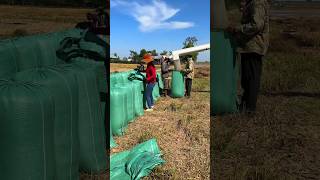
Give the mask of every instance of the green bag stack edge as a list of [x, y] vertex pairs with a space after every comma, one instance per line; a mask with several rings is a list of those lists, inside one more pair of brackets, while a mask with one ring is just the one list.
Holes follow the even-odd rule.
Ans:
[[[59, 48], [61, 40], [67, 37], [75, 37], [80, 38], [84, 35], [81, 29], [72, 29], [66, 31], [4, 40], [0, 40], [0, 52], [2, 56], [0, 60], [0, 91], [1, 121], [1, 143], [2, 151], [1, 155], [5, 160], [0, 162], [0, 167], [3, 171], [3, 177], [7, 179], [18, 180], [28, 177], [35, 180], [60, 179], [67, 179], [74, 180], [79, 179], [79, 169], [94, 174], [104, 172], [106, 168], [106, 144], [104, 108], [99, 96], [99, 92], [106, 93], [107, 89], [105, 80], [106, 72], [102, 62], [97, 62], [84, 58], [80, 60], [67, 64], [55, 56], [55, 51]], [[81, 115], [79, 110], [84, 98], [89, 108], [83, 108], [82, 112], [88, 114], [86, 121], [80, 119]], [[96, 49], [95, 44], [82, 42], [82, 46], [90, 50]], [[98, 53], [102, 53], [101, 49], [97, 49]], [[83, 99], [79, 94], [86, 95]]]

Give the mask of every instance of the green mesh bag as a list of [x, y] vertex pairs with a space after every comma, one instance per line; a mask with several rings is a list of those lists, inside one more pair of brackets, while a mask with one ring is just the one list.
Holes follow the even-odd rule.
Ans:
[[172, 74], [171, 89], [171, 93], [173, 98], [179, 98], [184, 97], [185, 87], [184, 82], [184, 78], [183, 74], [179, 71], [173, 71]]
[[93, 70], [85, 68], [80, 64], [76, 60], [70, 64], [72, 64], [72, 70], [75, 74], [78, 82], [79, 87], [78, 91], [79, 95], [79, 129], [78, 129], [80, 145], [80, 158], [79, 162], [80, 170], [93, 174], [96, 174], [106, 170], [106, 138], [105, 129], [104, 116], [101, 111], [101, 106], [96, 76], [95, 72]]
[[107, 92], [106, 69], [104, 63], [105, 62], [99, 62], [84, 58], [79, 57], [74, 59], [73, 62], [75, 62], [80, 66], [83, 68], [87, 68], [91, 69], [95, 72], [97, 80], [99, 91], [99, 92], [103, 92], [105, 93]]
[[64, 62], [63, 61], [59, 59], [56, 55], [57, 46], [58, 42], [57, 38], [56, 33], [51, 33], [53, 34], [47, 34], [35, 36], [33, 37], [36, 39], [37, 43], [37, 47], [39, 51], [37, 52], [38, 54], [37, 55], [40, 60], [40, 66], [43, 67], [60, 64]]
[[16, 63], [16, 59], [15, 48], [12, 43], [11, 40], [4, 40], [0, 41], [0, 55], [1, 53], [0, 62], [0, 78], [3, 77], [9, 76], [17, 72], [18, 71], [18, 67]]
[[59, 66], [54, 66], [46, 68], [41, 68], [23, 71], [16, 74], [14, 78], [19, 81], [26, 82], [35, 82], [47, 88], [49, 94], [53, 97], [55, 104], [54, 134], [54, 145], [56, 168], [55, 179], [64, 180], [69, 180], [78, 179], [79, 175], [78, 173], [79, 165], [79, 153], [78, 124], [79, 113], [78, 84], [74, 74], [71, 70], [71, 65], [61, 65]]
[[126, 129], [128, 123], [127, 110], [127, 97], [129, 93], [125, 90], [127, 89], [121, 88], [111, 87], [110, 96], [110, 124], [112, 131], [113, 135], [123, 135]]
[[27, 36], [25, 37], [17, 38], [12, 41], [15, 47], [16, 60], [19, 72], [24, 70], [36, 68], [41, 66], [41, 60], [39, 56], [40, 52], [39, 46], [36, 37], [32, 36]]
[[232, 41], [229, 35], [223, 31], [215, 31], [211, 33], [211, 37], [213, 45], [211, 51], [211, 76], [210, 80], [211, 92], [211, 115], [215, 115], [219, 114], [237, 112], [237, 67], [236, 58], [234, 50]]
[[134, 93], [132, 89], [132, 86], [128, 84], [119, 83], [114, 86], [121, 89], [123, 89], [126, 93], [126, 103], [127, 105], [125, 113], [127, 114], [127, 121], [128, 123], [134, 120], [135, 116], [134, 109]]
[[19, 180], [26, 179], [39, 180], [54, 180], [55, 168], [53, 135], [54, 117], [55, 119], [54, 106], [54, 102], [47, 90], [38, 84], [26, 82], [24, 83], [11, 80], [0, 80], [0, 145], [1, 149], [0, 154], [0, 167], [1, 179], [8, 180]]

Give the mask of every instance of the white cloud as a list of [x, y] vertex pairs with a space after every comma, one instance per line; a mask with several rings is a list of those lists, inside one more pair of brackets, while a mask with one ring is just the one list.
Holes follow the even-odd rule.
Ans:
[[139, 29], [144, 32], [148, 32], [160, 29], [183, 29], [193, 27], [194, 23], [190, 22], [176, 21], [169, 21], [169, 19], [173, 17], [181, 10], [175, 9], [171, 7], [161, 0], [152, 0], [151, 4], [141, 4], [135, 1], [115, 0], [110, 0], [111, 7], [118, 7], [118, 9], [122, 10], [126, 13], [135, 18], [135, 20], [139, 22]]

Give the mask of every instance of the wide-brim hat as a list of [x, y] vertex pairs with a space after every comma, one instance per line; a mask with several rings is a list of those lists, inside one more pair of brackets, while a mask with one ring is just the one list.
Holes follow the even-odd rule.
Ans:
[[152, 62], [154, 60], [151, 54], [145, 54], [143, 57], [143, 61], [147, 63]]

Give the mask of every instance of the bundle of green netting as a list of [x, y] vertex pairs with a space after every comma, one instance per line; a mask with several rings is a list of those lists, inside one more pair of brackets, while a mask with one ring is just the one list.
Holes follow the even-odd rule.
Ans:
[[[79, 170], [94, 174], [105, 172], [106, 168], [106, 159], [105, 104], [100, 95], [107, 92], [106, 70], [103, 62], [97, 61], [96, 56], [106, 57], [100, 44], [85, 39], [87, 32], [79, 29], [73, 29], [68, 31], [4, 40], [0, 41], [0, 134], [0, 145], [2, 149], [0, 156], [0, 175], [4, 179], [18, 180], [22, 179], [45, 180], [79, 180]], [[72, 38], [72, 42], [80, 43], [80, 47], [73, 43], [67, 51], [63, 51], [62, 40]], [[58, 57], [57, 52], [60, 48], [63, 52], [71, 52], [64, 54], [68, 61]]]
[[134, 147], [130, 150], [121, 152], [116, 154], [113, 154], [110, 158], [110, 180], [138, 180], [145, 176], [149, 175], [153, 168], [166, 162], [161, 158], [161, 154], [162, 155], [155, 139], [151, 139]]
[[[129, 122], [133, 122], [135, 118], [144, 114], [144, 108], [146, 105], [145, 95], [144, 95], [146, 84], [144, 83], [145, 75], [146, 74], [135, 71], [129, 71], [125, 72], [112, 73], [110, 77], [110, 125], [113, 135], [123, 135]], [[160, 96], [160, 91], [163, 87], [163, 83], [161, 77], [159, 73], [157, 73], [158, 81], [155, 86], [153, 90], [153, 97], [156, 102]]]

